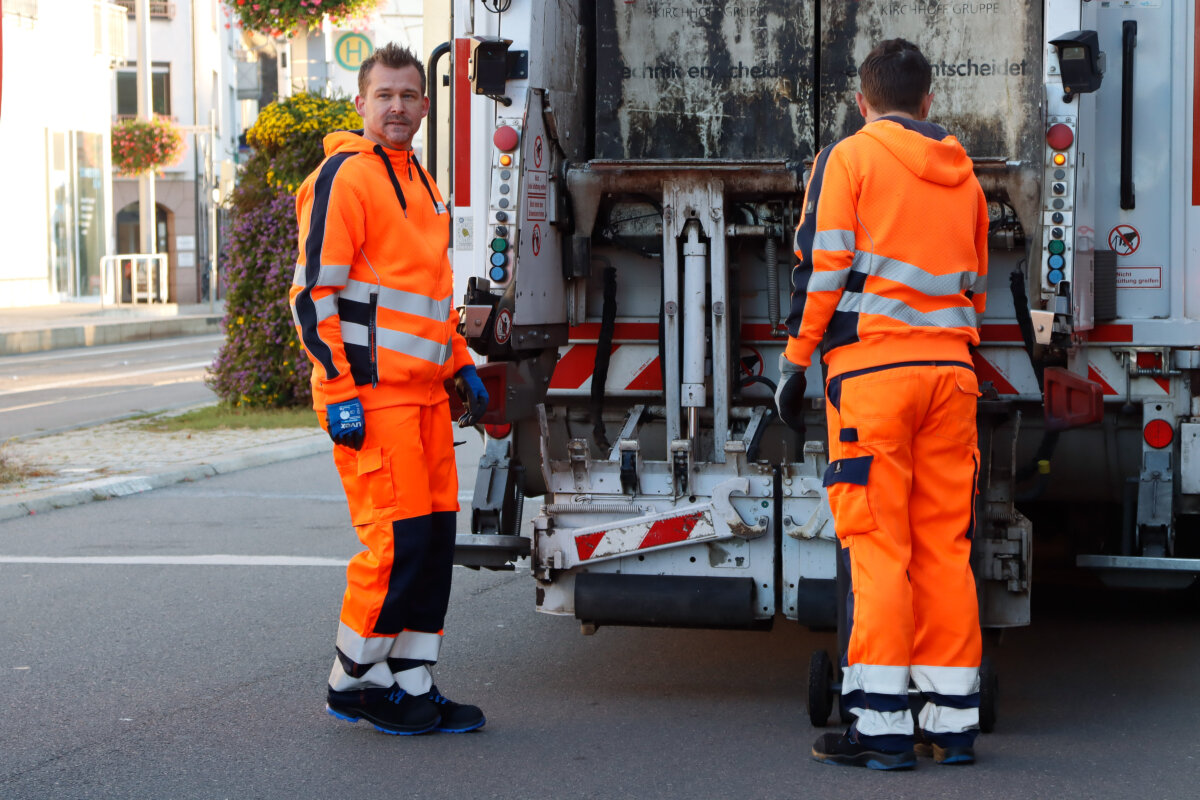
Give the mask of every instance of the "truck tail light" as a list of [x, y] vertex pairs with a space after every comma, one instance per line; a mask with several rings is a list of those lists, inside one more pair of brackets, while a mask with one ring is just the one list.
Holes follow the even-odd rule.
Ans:
[[508, 436], [512, 429], [512, 424], [485, 424], [484, 429], [486, 433], [490, 438], [497, 439], [502, 439]]
[[1160, 449], [1168, 446], [1172, 443], [1174, 431], [1170, 423], [1162, 419], [1152, 419], [1145, 425], [1143, 433], [1145, 442], [1151, 447]]

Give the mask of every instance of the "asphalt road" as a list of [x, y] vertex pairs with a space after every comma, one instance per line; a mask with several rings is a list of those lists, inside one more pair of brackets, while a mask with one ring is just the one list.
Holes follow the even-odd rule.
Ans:
[[213, 361], [224, 336], [208, 335], [0, 357], [0, 441], [119, 418], [142, 412], [151, 412], [203, 402], [215, 398], [204, 382], [205, 371]]
[[1012, 632], [993, 651], [1002, 681], [997, 729], [978, 741], [979, 762], [971, 767], [938, 767], [925, 761], [912, 773], [887, 774], [819, 765], [807, 755], [816, 734], [803, 711], [809, 651], [833, 642], [782, 620], [768, 633], [607, 628], [584, 638], [574, 620], [537, 615], [528, 574], [457, 570], [438, 685], [448, 696], [482, 705], [490, 721], [482, 731], [460, 736], [389, 737], [327, 716], [322, 691], [330, 668], [345, 560], [357, 549], [335, 473], [324, 455], [128, 497], [0, 523], [0, 651], [0, 798], [300, 798], [355, 797], [478, 798], [830, 798], [873, 797], [1070, 798], [1193, 798], [1200, 775], [1200, 744], [1195, 721], [1200, 702], [1200, 608], [1187, 598], [1036, 586], [1034, 626]]

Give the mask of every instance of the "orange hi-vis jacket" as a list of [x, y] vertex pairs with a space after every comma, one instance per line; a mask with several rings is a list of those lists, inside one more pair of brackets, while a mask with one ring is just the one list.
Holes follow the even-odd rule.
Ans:
[[314, 365], [312, 379], [314, 409], [358, 397], [366, 410], [401, 405], [433, 405], [448, 398], [442, 383], [462, 367], [473, 363], [462, 336], [457, 333], [458, 316], [453, 304], [453, 279], [448, 255], [449, 225], [441, 195], [411, 151], [390, 150], [365, 138], [360, 131], [340, 131], [324, 137], [325, 161], [302, 183], [296, 200], [299, 225], [299, 258], [290, 295], [293, 317], [304, 347]]
[[979, 345], [977, 319], [985, 309], [988, 221], [987, 204], [971, 161], [958, 141], [938, 125], [887, 115], [862, 127], [857, 133], [823, 150], [814, 163], [794, 247], [801, 264], [793, 270], [792, 305], [788, 320], [789, 339], [784, 355], [793, 363], [807, 368], [821, 339], [829, 377], [850, 371], [918, 360], [971, 362], [968, 346]]

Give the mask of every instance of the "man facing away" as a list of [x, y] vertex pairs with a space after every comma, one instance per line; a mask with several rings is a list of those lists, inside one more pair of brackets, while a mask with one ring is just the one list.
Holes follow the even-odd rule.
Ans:
[[907, 695], [910, 677], [926, 700], [918, 718], [922, 743], [940, 764], [973, 763], [978, 721], [981, 644], [975, 583], [969, 561], [979, 457], [976, 428], [978, 385], [969, 348], [979, 344], [977, 322], [985, 307], [988, 220], [986, 200], [964, 148], [940, 126], [925, 121], [932, 103], [930, 65], [915, 45], [897, 38], [877, 45], [862, 62], [856, 102], [866, 124], [855, 134], [821, 151], [813, 167], [797, 232], [788, 344], [780, 360], [781, 378], [776, 398], [780, 419], [802, 434], [805, 373], [819, 342], [827, 369], [826, 402], [830, 463], [824, 481], [852, 588], [846, 611], [850, 632], [842, 688], [844, 702], [858, 718], [844, 734], [824, 734], [812, 747], [813, 758], [826, 763], [898, 770], [915, 767], [914, 730]]
[[388, 43], [361, 64], [355, 108], [363, 120], [364, 130], [335, 132], [324, 137], [325, 160], [302, 184], [297, 199], [300, 256], [289, 298], [302, 343], [313, 364], [312, 386], [315, 411], [334, 442], [334, 460], [345, 490], [353, 525], [366, 549], [350, 559], [327, 698], [327, 712], [350, 723], [364, 718], [384, 733], [464, 732], [481, 727], [486, 719], [477, 707], [450, 702], [433, 685], [430, 668], [438, 659], [450, 589], [458, 488], [448, 398], [442, 384], [453, 376], [467, 408], [459, 426], [476, 424], [486, 408], [488, 398], [458, 329], [448, 252], [449, 227], [441, 195], [412, 152], [412, 141], [429, 109], [422, 63], [408, 50]]

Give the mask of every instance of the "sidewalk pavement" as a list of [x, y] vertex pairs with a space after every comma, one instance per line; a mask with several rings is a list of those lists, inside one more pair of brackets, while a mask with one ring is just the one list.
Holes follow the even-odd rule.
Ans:
[[74, 302], [32, 307], [0, 308], [0, 356], [34, 353], [51, 350], [205, 334], [223, 333], [224, 301], [212, 303], [186, 304], [131, 304], [102, 306], [97, 303]]
[[200, 432], [155, 432], [145, 428], [145, 420], [126, 420], [2, 444], [4, 457], [39, 473], [16, 484], [0, 485], [0, 521], [94, 501], [124, 496], [179, 483], [330, 451], [333, 443], [317, 425], [314, 414], [313, 428], [215, 430]]

